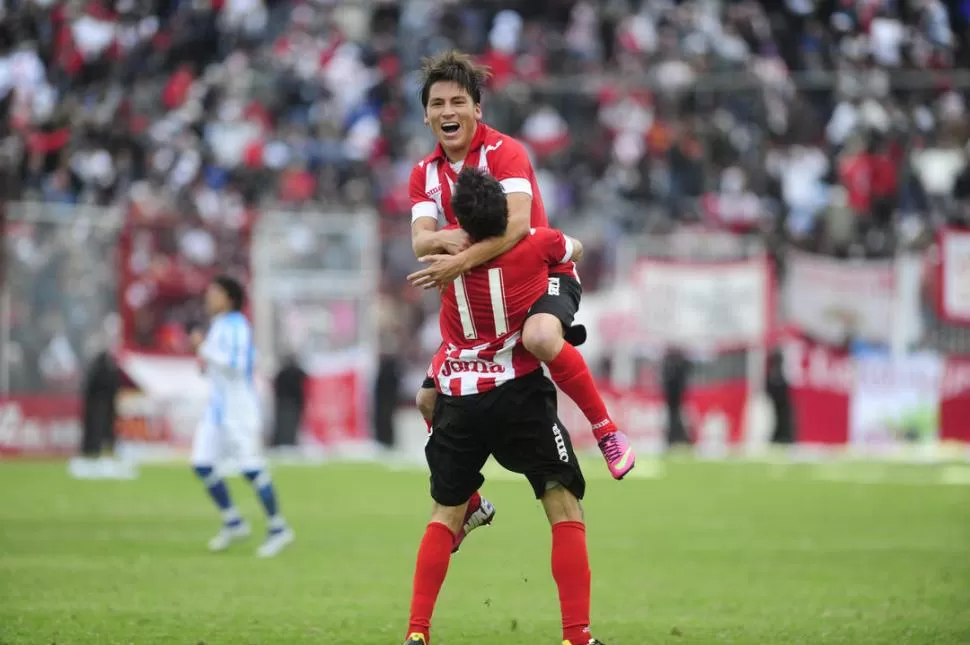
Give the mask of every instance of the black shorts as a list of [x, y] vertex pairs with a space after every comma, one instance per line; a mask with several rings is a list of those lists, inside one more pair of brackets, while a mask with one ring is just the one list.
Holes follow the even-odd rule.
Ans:
[[529, 310], [527, 317], [539, 313], [546, 313], [554, 315], [562, 324], [564, 331], [573, 326], [575, 316], [578, 311], [582, 294], [582, 286], [574, 276], [567, 274], [557, 274], [548, 276], [548, 287], [546, 293], [539, 297]]
[[431, 432], [424, 451], [431, 473], [431, 497], [445, 507], [462, 505], [484, 482], [481, 470], [490, 454], [506, 469], [524, 475], [532, 486], [537, 499], [543, 497], [550, 483], [559, 483], [582, 500], [586, 484], [567, 431], [557, 416], [557, 390], [539, 369], [529, 375], [513, 380], [485, 393], [459, 397], [439, 395], [436, 402]]
[[[574, 346], [580, 346], [585, 342], [587, 335], [585, 326], [572, 324], [579, 309], [582, 293], [582, 286], [574, 276], [567, 274], [549, 275], [547, 292], [538, 298], [528, 311], [527, 318], [538, 313], [549, 313], [559, 319], [563, 327], [565, 340]], [[421, 386], [424, 389], [435, 389], [435, 380], [430, 376], [426, 376]]]

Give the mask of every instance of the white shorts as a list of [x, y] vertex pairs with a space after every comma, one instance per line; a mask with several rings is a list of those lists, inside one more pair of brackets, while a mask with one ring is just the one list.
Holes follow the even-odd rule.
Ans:
[[197, 429], [193, 439], [191, 462], [197, 466], [213, 466], [231, 458], [236, 461], [243, 472], [260, 469], [264, 466], [263, 440], [259, 425], [255, 424], [228, 424], [216, 425], [204, 420]]

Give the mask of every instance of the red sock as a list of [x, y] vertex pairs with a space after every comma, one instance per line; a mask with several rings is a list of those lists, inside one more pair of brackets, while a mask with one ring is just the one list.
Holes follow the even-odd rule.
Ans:
[[449, 564], [451, 552], [455, 537], [448, 527], [438, 522], [430, 522], [427, 527], [419, 548], [414, 579], [408, 633], [421, 633], [430, 641], [430, 623], [437, 597], [445, 579]]
[[563, 639], [575, 644], [585, 643], [589, 640], [591, 571], [589, 567], [585, 525], [577, 521], [558, 522], [552, 526], [552, 573], [558, 588], [561, 609], [563, 630]]
[[615, 431], [615, 427], [599, 394], [588, 367], [581, 353], [569, 343], [564, 343], [560, 352], [551, 362], [547, 363], [552, 379], [566, 395], [576, 403], [591, 424], [594, 435], [598, 442], [606, 434]]

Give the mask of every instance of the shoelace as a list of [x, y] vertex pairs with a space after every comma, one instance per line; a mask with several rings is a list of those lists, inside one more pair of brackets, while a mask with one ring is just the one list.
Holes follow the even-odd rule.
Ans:
[[608, 461], [612, 461], [620, 458], [624, 451], [622, 446], [615, 435], [616, 434], [610, 434], [602, 439], [599, 444]]

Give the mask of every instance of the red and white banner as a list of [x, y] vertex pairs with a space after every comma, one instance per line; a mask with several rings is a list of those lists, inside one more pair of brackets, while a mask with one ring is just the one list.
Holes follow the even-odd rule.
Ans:
[[369, 436], [367, 431], [368, 382], [363, 378], [364, 372], [357, 370], [342, 370], [308, 375], [306, 386], [306, 407], [304, 415], [304, 438], [318, 445], [328, 446], [340, 443], [366, 440]]
[[77, 396], [66, 395], [6, 396], [0, 400], [0, 456], [41, 457], [75, 455], [80, 445], [81, 435], [81, 402]]
[[849, 424], [850, 404], [854, 380], [852, 360], [846, 353], [799, 338], [789, 338], [783, 345], [785, 372], [791, 390], [798, 442], [810, 444], [846, 444], [849, 439]]
[[[689, 435], [695, 442], [713, 445], [735, 445], [743, 442], [745, 411], [748, 399], [747, 383], [743, 379], [693, 388], [687, 394], [682, 415]], [[598, 387], [611, 416], [637, 448], [648, 453], [660, 452], [665, 447], [668, 413], [662, 393], [652, 388], [616, 388], [602, 381]], [[577, 449], [595, 449], [596, 445], [589, 423], [575, 404], [560, 392], [559, 401], [559, 416], [570, 433], [571, 440]]]
[[958, 441], [970, 444], [970, 359], [955, 359], [951, 358], [947, 360], [942, 381], [940, 409], [939, 414], [940, 435], [941, 441]]
[[811, 336], [835, 344], [842, 344], [850, 332], [856, 336], [866, 340], [887, 343], [891, 342], [896, 298], [896, 285], [894, 265], [891, 260], [867, 260], [851, 261], [807, 253], [789, 248], [785, 290], [785, 304], [789, 322]]
[[941, 280], [940, 308], [942, 317], [953, 324], [970, 325], [970, 231], [962, 230], [948, 229], [941, 232], [939, 239]]
[[136, 457], [154, 451], [188, 451], [192, 436], [198, 422], [197, 414], [188, 415], [184, 404], [173, 405], [167, 414], [164, 406], [160, 405], [158, 400], [151, 397], [144, 391], [134, 388], [123, 388], [116, 397], [117, 413], [115, 428], [117, 442]]
[[613, 343], [625, 342], [644, 343], [656, 346], [675, 346], [687, 348], [724, 349], [747, 347], [762, 344], [770, 332], [773, 320], [773, 276], [766, 259], [760, 258], [714, 263], [687, 263], [644, 260], [637, 262], [627, 283], [613, 292], [602, 316], [595, 324], [597, 334], [602, 334]]
[[869, 453], [887, 452], [903, 445], [932, 445], [940, 441], [960, 441], [970, 443], [970, 360], [945, 359], [933, 353], [919, 353], [896, 358], [886, 355], [869, 355], [853, 357], [844, 352], [800, 338], [789, 338], [783, 345], [786, 373], [791, 388], [799, 443], [810, 444], [853, 445]]

